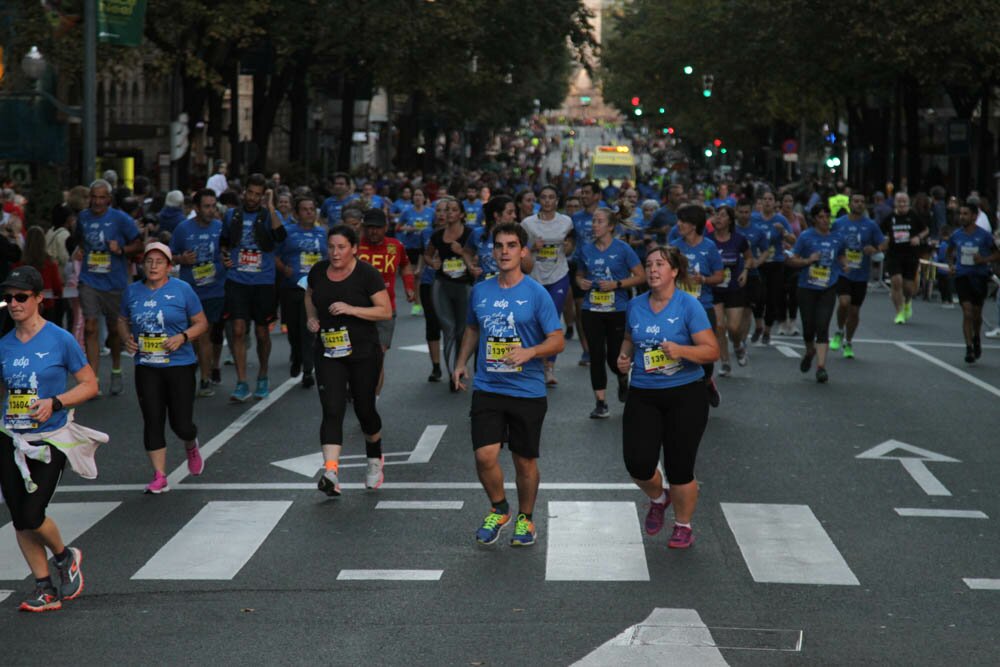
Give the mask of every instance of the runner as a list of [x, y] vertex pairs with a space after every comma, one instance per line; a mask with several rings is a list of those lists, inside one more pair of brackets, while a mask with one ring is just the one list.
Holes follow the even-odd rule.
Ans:
[[745, 366], [747, 362], [747, 349], [743, 336], [743, 315], [747, 305], [746, 284], [750, 270], [755, 264], [749, 242], [734, 226], [736, 217], [733, 208], [722, 204], [714, 217], [714, 231], [707, 237], [716, 245], [723, 263], [723, 282], [713, 288], [714, 312], [717, 324], [715, 328], [721, 355], [720, 376], [729, 376], [732, 369], [729, 359], [727, 333], [740, 366]]
[[224, 318], [233, 322], [231, 349], [237, 373], [237, 384], [230, 398], [231, 402], [246, 402], [251, 396], [247, 380], [247, 342], [249, 323], [254, 322], [259, 366], [254, 398], [258, 400], [266, 398], [269, 394], [268, 365], [271, 346], [269, 326], [276, 319], [277, 301], [275, 282], [275, 250], [286, 238], [287, 232], [274, 205], [273, 191], [265, 190], [266, 180], [262, 174], [250, 174], [244, 191], [242, 207], [227, 211], [222, 227], [221, 242], [226, 269]]
[[330, 229], [340, 223], [342, 210], [348, 203], [359, 199], [359, 195], [353, 192], [350, 176], [343, 172], [338, 172], [333, 175], [331, 182], [333, 194], [322, 202], [320, 215]]
[[[794, 336], [800, 335], [797, 324], [798, 305], [797, 300], [797, 285], [800, 271], [786, 264], [784, 268], [784, 285], [787, 316], [785, 320], [785, 326], [779, 330], [779, 335]], [[795, 196], [787, 192], [781, 196], [779, 212], [788, 222], [795, 240], [807, 227], [806, 220], [802, 214], [795, 210]], [[786, 250], [791, 248], [795, 241], [785, 243]]]
[[[580, 184], [579, 195], [584, 208], [571, 216], [574, 228], [573, 244], [574, 248], [572, 253], [575, 257], [577, 249], [593, 240], [592, 229], [592, 223], [594, 212], [603, 205], [601, 189], [598, 184], [592, 181], [588, 181]], [[590, 364], [589, 348], [582, 319], [582, 309], [585, 293], [574, 279], [571, 283], [571, 288], [574, 304], [574, 321], [578, 324], [580, 342], [583, 349], [578, 365], [585, 366]], [[571, 275], [577, 275], [579, 268], [576, 264], [575, 260], [571, 260], [568, 267]]]
[[980, 211], [977, 201], [968, 201], [960, 207], [959, 216], [961, 227], [953, 232], [947, 242], [948, 248], [947, 252], [948, 262], [955, 279], [955, 286], [963, 314], [963, 332], [966, 345], [965, 363], [972, 364], [981, 357], [982, 351], [980, 334], [982, 327], [982, 310], [987, 293], [990, 276], [990, 263], [1000, 261], [1000, 253], [991, 234], [977, 225], [976, 221]]
[[314, 265], [327, 258], [326, 243], [326, 229], [317, 224], [316, 201], [310, 197], [300, 197], [295, 202], [295, 216], [286, 226], [286, 240], [281, 244], [276, 261], [276, 270], [281, 279], [279, 286], [279, 296], [282, 321], [286, 325], [290, 350], [290, 377], [296, 377], [302, 374], [301, 386], [306, 389], [311, 388], [315, 382], [313, 374], [314, 366], [313, 346], [315, 335], [308, 330], [305, 305], [305, 293], [301, 281], [306, 278]]
[[800, 314], [806, 350], [799, 368], [804, 374], [811, 368], [813, 357], [817, 358], [816, 381], [822, 383], [829, 381], [826, 366], [829, 323], [835, 307], [837, 283], [841, 275], [847, 271], [846, 242], [840, 235], [831, 233], [829, 208], [824, 202], [813, 206], [810, 212], [814, 225], [801, 234], [785, 263], [795, 268], [806, 269], [800, 271], [798, 297]]
[[494, 250], [500, 273], [497, 279], [481, 282], [473, 288], [467, 319], [467, 325], [453, 375], [453, 384], [465, 391], [466, 363], [475, 350], [477, 354], [470, 414], [472, 438], [478, 476], [491, 504], [491, 509], [475, 536], [480, 544], [493, 544], [510, 521], [511, 513], [504, 489], [504, 475], [498, 460], [502, 444], [507, 442], [514, 463], [518, 493], [518, 511], [511, 546], [531, 546], [538, 536], [533, 514], [539, 483], [538, 459], [542, 427], [547, 405], [542, 358], [558, 354], [565, 346], [558, 313], [545, 290], [521, 271], [521, 263], [528, 256], [527, 233], [520, 225], [505, 222], [494, 229]]
[[518, 223], [536, 214], [540, 209], [536, 202], [536, 195], [530, 186], [518, 192], [514, 200], [516, 211], [516, 216]]
[[912, 316], [912, 298], [917, 288], [916, 280], [919, 267], [919, 253], [921, 241], [929, 236], [929, 228], [910, 208], [910, 199], [908, 193], [900, 192], [894, 196], [894, 211], [882, 221], [881, 230], [889, 242], [884, 263], [891, 280], [891, 298], [896, 311], [894, 324], [905, 324]]
[[477, 199], [478, 189], [475, 184], [469, 184], [466, 188], [466, 199], [462, 202], [462, 206], [464, 213], [464, 220], [465, 224], [471, 227], [480, 227], [483, 223], [483, 202]]
[[[676, 248], [659, 247], [649, 252], [646, 263], [646, 280], [651, 290], [629, 301], [625, 337], [617, 362], [619, 373], [632, 375], [623, 418], [623, 453], [626, 469], [636, 484], [651, 501], [644, 524], [647, 534], [656, 535], [663, 528], [665, 507], [674, 502], [675, 524], [667, 546], [671, 548], [688, 548], [694, 543], [691, 522], [698, 498], [698, 485], [693, 474], [697, 451], [708, 421], [709, 403], [704, 387], [704, 366], [720, 358], [717, 343], [705, 309], [698, 299], [678, 287], [688, 281], [686, 257]], [[669, 491], [665, 490], [661, 473], [657, 468], [661, 450]]]
[[608, 209], [599, 209], [592, 220], [593, 242], [584, 244], [577, 255], [578, 272], [575, 277], [578, 284], [587, 294], [583, 304], [583, 328], [586, 334], [591, 352], [590, 377], [596, 404], [589, 417], [593, 419], [607, 419], [610, 413], [606, 398], [607, 377], [605, 363], [617, 377], [617, 395], [620, 402], [625, 403], [628, 390], [628, 374], [619, 372], [617, 360], [625, 333], [625, 314], [631, 288], [645, 282], [645, 274], [638, 256], [625, 242], [612, 236], [616, 223], [615, 215]]
[[184, 442], [189, 473], [200, 476], [204, 467], [197, 439], [197, 428], [192, 418], [196, 384], [196, 356], [190, 341], [208, 332], [208, 323], [200, 302], [193, 288], [185, 281], [169, 276], [173, 256], [167, 245], [157, 242], [147, 244], [143, 264], [145, 280], [131, 283], [123, 295], [118, 331], [135, 362], [135, 388], [144, 423], [143, 442], [154, 471], [153, 479], [145, 488], [145, 493], [156, 494], [167, 492], [165, 423], [168, 418], [173, 432]]
[[95, 180], [90, 187], [90, 206], [80, 212], [74, 233], [80, 250], [76, 257], [82, 260], [79, 281], [79, 299], [85, 322], [86, 355], [95, 375], [99, 374], [101, 348], [99, 318], [103, 317], [106, 323], [112, 366], [110, 385], [111, 396], [121, 394], [123, 387], [120, 362], [122, 341], [118, 338], [116, 323], [121, 302], [121, 294], [128, 284], [129, 256], [138, 253], [143, 245], [139, 230], [134, 220], [122, 211], [110, 208], [112, 186], [105, 180]]
[[[75, 599], [83, 591], [82, 551], [75, 547], [65, 547], [57, 524], [45, 513], [68, 459], [74, 471], [89, 480], [97, 476], [93, 457], [97, 444], [108, 440], [107, 436], [77, 425], [66, 408], [79, 405], [95, 397], [98, 392], [97, 378], [72, 334], [45, 320], [40, 313], [43, 285], [42, 277], [34, 267], [22, 267], [10, 272], [0, 287], [15, 328], [0, 340], [0, 360], [5, 397], [0, 442], [0, 489], [11, 517], [18, 545], [35, 579], [35, 590], [19, 605], [21, 611], [38, 612], [60, 609], [63, 601]], [[60, 576], [59, 588], [52, 582], [50, 565]], [[67, 391], [67, 374], [74, 375], [77, 384]], [[46, 560], [46, 548], [54, 555]]]
[[467, 311], [471, 274], [463, 250], [471, 235], [471, 228], [464, 224], [464, 215], [461, 203], [453, 198], [442, 198], [446, 207], [446, 227], [433, 233], [425, 251], [425, 261], [437, 267], [433, 292], [434, 305], [443, 333], [443, 355], [449, 379], [450, 391], [454, 393], [459, 390], [452, 380], [454, 369], [452, 363], [458, 354], [465, 325], [463, 313]]
[[[423, 238], [423, 231], [431, 227], [434, 219], [434, 208], [427, 205], [425, 193], [421, 188], [415, 188], [412, 195], [412, 205], [408, 206], [399, 216], [396, 237], [403, 243], [410, 265], [416, 268], [419, 264], [422, 253]], [[417, 300], [411, 308], [411, 315], [420, 315], [429, 302], [423, 299], [423, 290], [419, 290]]]
[[[557, 213], [558, 193], [553, 186], [544, 186], [539, 194], [541, 208], [539, 212], [524, 219], [520, 224], [528, 232], [528, 244], [533, 262], [531, 277], [543, 286], [550, 295], [558, 313], [563, 313], [566, 299], [571, 292], [570, 283], [571, 278], [565, 250], [567, 241], [573, 233], [574, 227], [570, 217]], [[544, 361], [546, 385], [556, 385], [558, 381], [555, 375], [556, 356]]]
[[424, 313], [425, 325], [425, 339], [428, 346], [429, 354], [432, 365], [432, 370], [427, 382], [440, 382], [442, 377], [441, 362], [441, 349], [440, 342], [442, 329], [434, 307], [433, 290], [436, 274], [436, 268], [424, 259], [423, 254], [426, 248], [430, 246], [430, 239], [434, 232], [445, 227], [447, 223], [447, 214], [448, 204], [447, 200], [441, 200], [434, 208], [435, 214], [433, 226], [429, 226], [421, 231], [420, 284], [419, 291]]
[[832, 228], [833, 233], [840, 235], [846, 242], [847, 271], [840, 277], [836, 285], [838, 297], [837, 314], [837, 330], [830, 342], [829, 348], [834, 351], [841, 349], [844, 358], [854, 358], [853, 338], [860, 321], [860, 309], [865, 300], [871, 272], [871, 256], [878, 252], [884, 252], [888, 243], [878, 226], [867, 216], [865, 197], [859, 193], [851, 196], [849, 202], [849, 213], [837, 219]]
[[[686, 257], [686, 270], [687, 280], [678, 282], [679, 287], [699, 300], [706, 312], [707, 317], [714, 332], [716, 325], [712, 289], [724, 281], [724, 269], [723, 262], [715, 243], [703, 237], [706, 220], [706, 210], [697, 204], [687, 204], [678, 209], [676, 229], [680, 238], [672, 244]], [[703, 367], [705, 385], [711, 407], [719, 407], [721, 396], [714, 380], [714, 360], [705, 363]]]
[[785, 295], [785, 243], [794, 244], [796, 239], [787, 220], [781, 214], [776, 212], [776, 205], [774, 193], [768, 190], [762, 193], [759, 198], [760, 211], [755, 211], [751, 216], [751, 224], [756, 226], [768, 234], [771, 251], [761, 269], [761, 273], [766, 299], [763, 334], [760, 340], [763, 345], [770, 345], [772, 326], [777, 322], [779, 330], [784, 329], [787, 306]]
[[499, 269], [494, 258], [492, 232], [496, 225], [507, 222], [513, 222], [515, 217], [515, 207], [513, 201], [505, 195], [498, 195], [486, 203], [483, 207], [483, 225], [473, 229], [464, 249], [464, 255], [476, 282], [496, 277], [499, 273]]
[[761, 339], [764, 329], [764, 315], [766, 304], [766, 296], [759, 267], [765, 263], [770, 254], [769, 233], [757, 226], [750, 224], [752, 207], [748, 200], [742, 199], [735, 208], [736, 224], [735, 229], [748, 240], [753, 256], [753, 265], [747, 275], [746, 293], [747, 305], [744, 311], [740, 338], [743, 342], [742, 357], [737, 354], [737, 364], [746, 365], [749, 355], [747, 343], [751, 321], [755, 328], [750, 342], [756, 343]]
[[344, 440], [343, 427], [348, 390], [365, 440], [367, 464], [365, 480], [366, 488], [378, 489], [384, 481], [384, 459], [381, 446], [382, 422], [376, 408], [376, 387], [380, 375], [383, 355], [375, 322], [391, 318], [392, 312], [389, 295], [382, 277], [374, 267], [357, 259], [358, 239], [350, 227], [339, 225], [330, 230], [328, 236], [328, 259], [315, 264], [309, 272], [305, 303], [308, 329], [316, 335], [315, 350], [318, 391], [323, 413], [320, 435], [325, 468], [318, 482], [318, 489], [331, 497], [340, 495], [339, 461]]
[[376, 397], [380, 396], [384, 381], [384, 358], [391, 346], [396, 321], [395, 288], [397, 273], [401, 274], [407, 301], [413, 303], [416, 297], [413, 269], [403, 246], [397, 239], [386, 237], [387, 221], [385, 213], [380, 209], [370, 209], [364, 212], [363, 227], [364, 236], [358, 247], [357, 258], [373, 266], [382, 276], [386, 290], [389, 296], [392, 314], [390, 319], [376, 321], [376, 327], [383, 354], [383, 361], [376, 390]]

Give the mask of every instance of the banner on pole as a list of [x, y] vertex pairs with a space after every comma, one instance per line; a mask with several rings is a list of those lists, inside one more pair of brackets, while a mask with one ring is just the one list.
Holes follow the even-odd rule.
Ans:
[[101, 42], [122, 46], [136, 47], [141, 45], [144, 31], [144, 20], [147, 4], [146, 0], [98, 0], [98, 37]]

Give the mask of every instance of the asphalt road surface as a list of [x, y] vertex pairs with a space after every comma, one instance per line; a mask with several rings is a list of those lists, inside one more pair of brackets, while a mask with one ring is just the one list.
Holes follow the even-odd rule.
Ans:
[[612, 400], [611, 420], [588, 420], [593, 401], [576, 338], [559, 361], [542, 440], [542, 487], [535, 516], [540, 538], [533, 548], [477, 547], [473, 536], [489, 506], [475, 476], [468, 424], [469, 394], [450, 395], [445, 384], [428, 384], [422, 320], [401, 310], [380, 408], [384, 421], [386, 484], [378, 491], [363, 490], [363, 443], [355, 418], [348, 414], [346, 437], [343, 497], [330, 500], [314, 489], [319, 467], [318, 396], [289, 379], [285, 337], [275, 336], [270, 400], [241, 406], [227, 403], [235, 372], [227, 366], [219, 393], [195, 404], [207, 468], [200, 478], [187, 477], [180, 443], [170, 437], [171, 493], [152, 497], [140, 491], [150, 477], [127, 358], [125, 396], [95, 400], [78, 411], [79, 422], [109, 432], [112, 441], [99, 452], [100, 479], [89, 483], [68, 472], [50, 510], [70, 543], [84, 550], [85, 593], [58, 612], [35, 615], [15, 611], [31, 584], [9, 523], [0, 528], [0, 634], [6, 666], [63, 660], [75, 664], [570, 665], [997, 664], [1000, 660], [1000, 446], [1000, 345], [990, 344], [974, 368], [963, 364], [959, 311], [917, 301], [912, 322], [895, 327], [883, 290], [869, 295], [852, 361], [833, 357], [827, 386], [797, 371], [801, 340], [776, 337], [769, 348], [753, 347], [749, 366], [719, 380], [723, 405], [713, 411], [696, 466], [702, 494], [693, 523], [697, 542], [688, 552], [667, 550], [668, 529], [652, 539], [640, 531], [647, 504], [626, 475], [620, 453], [621, 406]]

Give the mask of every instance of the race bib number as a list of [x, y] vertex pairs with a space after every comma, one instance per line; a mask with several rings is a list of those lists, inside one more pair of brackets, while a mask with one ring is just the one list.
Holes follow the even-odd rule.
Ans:
[[489, 372], [506, 373], [519, 372], [522, 370], [522, 366], [511, 366], [505, 363], [504, 359], [513, 349], [521, 347], [521, 340], [518, 336], [508, 337], [491, 337], [487, 337], [486, 346], [486, 370]]
[[814, 264], [809, 266], [808, 283], [818, 286], [824, 287], [828, 285], [830, 280], [831, 270], [830, 268]]
[[466, 266], [464, 260], [461, 258], [453, 258], [444, 260], [442, 267], [443, 272], [449, 277], [457, 279], [463, 277], [466, 273]]
[[680, 283], [681, 290], [695, 297], [700, 299], [702, 289], [702, 285], [697, 283], [691, 282]]
[[558, 257], [559, 245], [543, 245], [538, 251], [538, 259], [546, 261], [556, 261]]
[[193, 266], [192, 271], [194, 279], [195, 286], [206, 286], [214, 283], [216, 279], [216, 271], [214, 262], [204, 262]]
[[591, 306], [591, 310], [598, 312], [609, 312], [614, 310], [615, 306], [615, 293], [612, 291], [605, 292], [599, 291], [591, 291], [589, 295], [589, 299]]
[[106, 274], [111, 271], [111, 257], [110, 252], [89, 252], [87, 258], [87, 268], [90, 273]]
[[259, 250], [245, 249], [239, 249], [237, 270], [242, 272], [257, 273], [261, 272], [262, 254]]
[[419, 219], [414, 221], [412, 226], [418, 231], [422, 231], [427, 228], [428, 224], [426, 220]]
[[863, 254], [862, 250], [852, 250], [848, 249], [846, 252], [846, 256], [848, 268], [853, 269], [860, 269], [862, 264]]
[[720, 285], [726, 286], [730, 284], [732, 279], [732, 268], [726, 267], [723, 272], [723, 281]]
[[482, 280], [487, 280], [498, 277], [498, 273], [494, 272], [491, 273], [487, 273], [482, 276]]
[[978, 248], [966, 246], [962, 246], [960, 249], [960, 264], [963, 266], [975, 266], [975, 257], [978, 253]]
[[161, 333], [140, 333], [138, 339], [138, 350], [142, 358], [142, 362], [153, 364], [169, 364], [169, 355], [165, 347], [167, 336]]
[[307, 273], [313, 266], [319, 262], [321, 257], [319, 253], [311, 252], [302, 252], [300, 255], [300, 261], [301, 273]]
[[911, 237], [909, 224], [904, 226], [893, 226], [893, 236], [894, 242], [898, 244], [905, 243], [909, 243]]
[[670, 357], [659, 347], [644, 349], [643, 356], [643, 365], [645, 373], [655, 373], [663, 375], [672, 375], [679, 371], [682, 366], [681, 362]]
[[39, 425], [31, 416], [31, 406], [38, 398], [37, 391], [26, 389], [8, 389], [6, 412], [4, 418], [4, 424], [6, 428], [16, 430], [38, 429]]
[[466, 224], [471, 225], [475, 225], [478, 215], [475, 210], [471, 210], [466, 212], [465, 216]]
[[349, 333], [345, 326], [339, 329], [327, 330], [321, 331], [321, 338], [324, 351], [324, 356], [328, 358], [341, 358], [349, 356], [352, 352], [352, 348]]

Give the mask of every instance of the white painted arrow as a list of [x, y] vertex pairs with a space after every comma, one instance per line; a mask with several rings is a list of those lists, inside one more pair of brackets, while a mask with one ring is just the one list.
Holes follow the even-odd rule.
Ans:
[[[926, 462], [951, 462], [956, 463], [960, 460], [895, 440], [888, 440], [856, 456], [860, 459], [898, 460], [915, 481], [927, 495], [936, 496], [952, 496], [950, 492], [930, 471], [926, 466]], [[898, 450], [906, 451], [911, 455], [888, 455]]]
[[697, 666], [728, 666], [710, 633], [695, 609], [678, 609], [656, 608], [643, 622], [629, 627], [619, 635], [605, 643], [576, 663], [572, 667], [617, 667], [621, 665], [667, 666], [672, 665]]
[[[395, 465], [421, 463], [429, 462], [447, 427], [446, 425], [428, 425], [424, 430], [414, 450], [407, 452], [388, 452], [384, 453], [386, 465]], [[322, 452], [318, 451], [303, 456], [272, 462], [276, 466], [307, 477], [313, 477], [324, 464]], [[341, 456], [341, 461], [359, 459], [364, 460], [366, 456], [362, 454]], [[362, 463], [341, 463], [340, 468], [363, 467], [368, 464]], [[402, 458], [406, 456], [406, 460], [392, 460]]]

